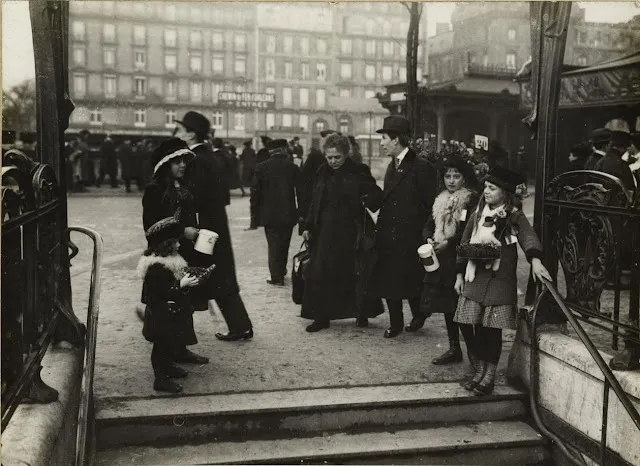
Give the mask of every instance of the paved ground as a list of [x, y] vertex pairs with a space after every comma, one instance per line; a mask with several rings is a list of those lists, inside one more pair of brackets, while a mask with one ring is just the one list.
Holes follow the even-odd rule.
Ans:
[[[192, 349], [211, 358], [211, 364], [193, 368], [185, 383], [185, 394], [198, 394], [344, 385], [357, 385], [460, 380], [468, 368], [467, 363], [437, 368], [429, 361], [447, 348], [443, 318], [437, 317], [429, 320], [426, 328], [416, 334], [404, 334], [393, 340], [383, 339], [382, 334], [388, 323], [388, 317], [383, 315], [372, 321], [369, 328], [357, 329], [352, 320], [334, 322], [329, 330], [310, 335], [303, 330], [309, 322], [299, 317], [299, 307], [290, 300], [291, 287], [277, 288], [267, 286], [266, 247], [263, 230], [243, 231], [249, 222], [248, 199], [235, 194], [228, 209], [241, 292], [255, 326], [256, 337], [250, 342], [228, 343], [219, 342], [214, 337], [215, 331], [227, 331], [220, 313], [199, 312], [195, 316], [196, 329], [200, 343]], [[151, 345], [141, 337], [141, 324], [133, 312], [140, 295], [141, 282], [134, 270], [145, 242], [141, 224], [141, 197], [138, 193], [106, 197], [99, 194], [111, 194], [108, 187], [100, 193], [71, 196], [69, 200], [69, 223], [94, 228], [103, 235], [105, 252], [101, 293], [95, 388], [96, 397], [141, 397], [158, 396], [152, 389], [152, 373], [149, 360]], [[83, 251], [73, 262], [74, 305], [79, 315], [86, 308], [89, 280], [90, 243], [75, 234], [74, 239]], [[504, 354], [500, 373], [504, 371], [514, 332], [505, 332]], [[519, 287], [525, 290], [528, 268], [524, 259], [519, 266]], [[292, 254], [300, 247], [300, 239], [295, 234], [291, 247]], [[531, 212], [531, 197], [524, 211]]]

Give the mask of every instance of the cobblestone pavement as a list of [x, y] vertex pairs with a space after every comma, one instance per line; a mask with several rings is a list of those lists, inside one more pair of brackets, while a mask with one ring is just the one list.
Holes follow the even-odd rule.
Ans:
[[[249, 201], [234, 193], [228, 211], [241, 293], [254, 323], [256, 337], [250, 342], [225, 343], [217, 341], [213, 334], [218, 331], [227, 331], [220, 313], [198, 312], [194, 317], [199, 341], [194, 350], [211, 358], [211, 364], [191, 368], [191, 374], [185, 381], [185, 395], [194, 394], [315, 387], [460, 380], [468, 369], [467, 363], [433, 367], [431, 359], [446, 350], [447, 344], [443, 318], [439, 316], [430, 319], [424, 329], [415, 334], [402, 334], [395, 339], [384, 339], [381, 334], [388, 325], [387, 314], [372, 320], [369, 329], [356, 328], [353, 320], [334, 322], [329, 329], [312, 335], [303, 331], [308, 321], [299, 317], [299, 307], [290, 300], [290, 281], [284, 289], [267, 286], [266, 245], [263, 230], [243, 231], [249, 224]], [[105, 253], [102, 279], [95, 387], [97, 397], [137, 397], [158, 396], [152, 389], [152, 373], [149, 360], [151, 345], [141, 337], [141, 324], [133, 312], [140, 295], [141, 283], [135, 272], [137, 261], [145, 244], [141, 223], [141, 197], [138, 193], [114, 196], [93, 195], [75, 195], [69, 197], [69, 224], [93, 227], [103, 236]], [[73, 235], [82, 253], [73, 261], [72, 274], [75, 308], [80, 316], [86, 308], [89, 283], [90, 242]], [[502, 379], [515, 332], [505, 331], [500, 370]], [[529, 265], [522, 259], [518, 268], [520, 290], [525, 290]], [[300, 247], [300, 238], [294, 234], [289, 259]]]

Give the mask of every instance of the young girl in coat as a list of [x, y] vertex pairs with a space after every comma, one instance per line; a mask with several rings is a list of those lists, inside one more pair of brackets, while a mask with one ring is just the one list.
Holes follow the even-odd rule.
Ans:
[[521, 209], [522, 203], [516, 192], [518, 186], [525, 182], [520, 175], [503, 167], [494, 167], [487, 176], [483, 193], [477, 208], [469, 218], [458, 249], [457, 274], [455, 289], [460, 296], [454, 320], [458, 323], [466, 343], [475, 371], [473, 378], [464, 384], [464, 388], [478, 395], [487, 395], [493, 392], [496, 371], [502, 348], [502, 329], [515, 329], [515, 320], [517, 300], [517, 243], [521, 246], [532, 267], [532, 273], [537, 281], [542, 277], [551, 280], [550, 275], [540, 260], [542, 253], [540, 241]]
[[[426, 241], [433, 246], [440, 266], [437, 270], [424, 274], [420, 313], [426, 318], [435, 313], [443, 313], [445, 318], [449, 346], [449, 350], [431, 362], [437, 365], [462, 362], [462, 352], [460, 346], [458, 325], [453, 321], [458, 298], [454, 288], [456, 277], [456, 248], [459, 243], [469, 216], [477, 204], [478, 197], [475, 191], [477, 181], [471, 165], [458, 155], [452, 153], [441, 161], [441, 178], [445, 188], [435, 199], [432, 210], [432, 215], [427, 222], [423, 235]], [[410, 325], [405, 330], [412, 331], [418, 330]]]
[[142, 301], [146, 306], [143, 330], [144, 339], [153, 343], [151, 361], [155, 376], [154, 390], [175, 393], [182, 391], [182, 386], [171, 379], [187, 377], [187, 371], [173, 364], [177, 353], [187, 345], [197, 344], [197, 340], [193, 327], [193, 308], [189, 295], [191, 288], [199, 284], [199, 279], [186, 273], [187, 263], [183, 257], [178, 254], [179, 240], [184, 230], [182, 224], [173, 216], [154, 223], [146, 232], [148, 246], [140, 260], [137, 269], [139, 275], [143, 280]]

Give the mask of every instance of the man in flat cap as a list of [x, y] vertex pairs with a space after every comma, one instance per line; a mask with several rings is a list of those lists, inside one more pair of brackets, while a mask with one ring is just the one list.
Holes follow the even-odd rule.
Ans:
[[186, 179], [196, 199], [196, 209], [199, 227], [216, 232], [219, 236], [211, 256], [195, 252], [197, 256], [193, 258], [194, 264], [204, 266], [216, 265], [207, 282], [201, 286], [205, 291], [203, 298], [215, 300], [228, 326], [229, 332], [225, 334], [216, 333], [216, 338], [225, 341], [253, 338], [252, 324], [240, 295], [236, 275], [234, 258], [225, 204], [228, 193], [224, 191], [225, 169], [214, 155], [208, 145], [204, 143], [210, 131], [210, 122], [205, 116], [197, 112], [189, 111], [177, 124], [175, 136], [186, 142], [196, 157], [187, 165]]
[[587, 159], [584, 166], [584, 170], [594, 170], [597, 163], [603, 157], [611, 139], [611, 130], [604, 128], [600, 128], [593, 131], [591, 137], [593, 147], [591, 155]]
[[594, 169], [618, 177], [625, 188], [630, 191], [636, 191], [635, 180], [627, 163], [622, 160], [622, 156], [628, 147], [630, 142], [630, 133], [625, 131], [615, 130], [611, 132], [611, 141], [605, 156], [598, 161]]
[[378, 216], [376, 241], [378, 256], [369, 284], [369, 292], [372, 298], [385, 298], [390, 312], [390, 327], [385, 331], [384, 338], [393, 338], [403, 331], [404, 322], [403, 313], [403, 299], [408, 299], [413, 319], [404, 330], [415, 331], [423, 326], [426, 316], [420, 314], [420, 297], [424, 270], [418, 259], [417, 250], [423, 243], [422, 233], [424, 225], [431, 214], [432, 206], [437, 193], [437, 169], [427, 160], [419, 157], [409, 148], [410, 124], [406, 118], [393, 115], [385, 118], [383, 126], [377, 133], [382, 134], [381, 146], [384, 153], [391, 158], [384, 180], [383, 200]]
[[290, 154], [288, 144], [285, 139], [278, 139], [271, 142], [269, 146], [270, 159], [257, 165], [252, 183], [250, 203], [251, 207], [251, 225], [264, 226], [268, 247], [268, 263], [271, 277], [267, 280], [268, 284], [279, 286], [284, 285], [290, 243], [293, 229], [298, 219], [296, 200], [299, 196], [300, 169], [290, 160]]

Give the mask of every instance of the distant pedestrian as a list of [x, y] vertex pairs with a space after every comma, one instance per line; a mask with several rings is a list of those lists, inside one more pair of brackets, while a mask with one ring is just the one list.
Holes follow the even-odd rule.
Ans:
[[269, 151], [268, 146], [272, 139], [270, 137], [266, 136], [261, 136], [261, 140], [262, 146], [263, 147], [258, 150], [256, 160], [256, 164], [258, 164], [265, 161], [269, 159]]
[[230, 144], [225, 147], [225, 154], [228, 160], [230, 176], [229, 181], [229, 190], [240, 189], [243, 198], [245, 196], [245, 192], [241, 177], [241, 170], [240, 163], [235, 146]]
[[242, 182], [244, 186], [250, 187], [252, 183], [253, 177], [254, 172], [256, 167], [256, 153], [252, 146], [252, 141], [253, 140], [249, 139], [243, 142], [244, 148], [240, 156], [240, 160], [242, 167]]
[[89, 153], [88, 138], [90, 134], [88, 130], [81, 130], [77, 138], [74, 151], [70, 156], [70, 160], [73, 167], [73, 183], [75, 192], [85, 192], [89, 177]]
[[568, 158], [569, 162], [569, 166], [568, 171], [584, 170], [585, 164], [587, 159], [591, 153], [591, 146], [587, 143], [584, 143], [573, 146], [571, 149]]
[[292, 231], [298, 219], [297, 206], [296, 200], [299, 196], [300, 171], [296, 165], [289, 161], [289, 154], [286, 139], [272, 141], [270, 147], [270, 159], [258, 165], [255, 172], [251, 192], [251, 224], [264, 227], [268, 248], [268, 263], [271, 277], [266, 282], [272, 285], [283, 286], [285, 277]]
[[591, 153], [585, 162], [584, 169], [587, 170], [594, 170], [596, 165], [601, 158], [605, 156], [605, 152], [611, 140], [611, 130], [604, 128], [600, 128], [593, 131], [591, 135], [592, 147], [592, 151]]
[[118, 154], [122, 169], [122, 176], [127, 194], [131, 192], [131, 181], [137, 177], [138, 168], [137, 165], [137, 161], [135, 157], [134, 150], [129, 139], [126, 139], [121, 145], [118, 150]]
[[231, 165], [223, 140], [220, 138], [215, 138], [212, 140], [213, 152], [213, 156], [217, 161], [218, 163], [223, 169], [219, 176], [220, 189], [224, 194], [225, 206], [230, 205], [230, 179], [232, 175], [231, 172]]
[[106, 176], [109, 176], [110, 184], [112, 188], [118, 187], [117, 173], [118, 163], [115, 144], [108, 133], [101, 146], [100, 153], [100, 166], [99, 177], [96, 183], [96, 186], [100, 187]]

